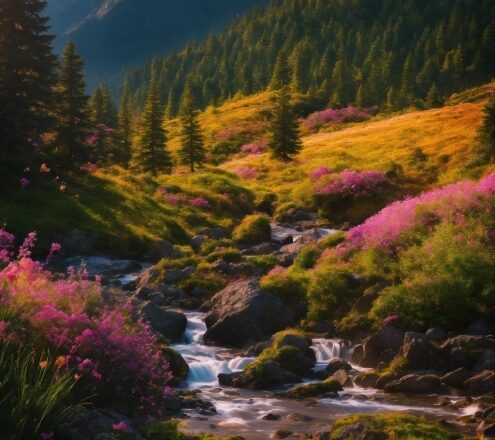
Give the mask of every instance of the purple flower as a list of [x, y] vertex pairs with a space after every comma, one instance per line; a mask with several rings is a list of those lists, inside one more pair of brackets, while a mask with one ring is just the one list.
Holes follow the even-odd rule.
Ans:
[[386, 317], [383, 322], [384, 322], [385, 326], [386, 325], [392, 324], [396, 322], [400, 319], [399, 315], [390, 315]]
[[61, 244], [55, 242], [51, 244], [50, 253], [51, 254], [55, 253], [56, 252], [60, 252], [60, 251], [62, 248]]
[[203, 209], [207, 209], [211, 206], [209, 201], [202, 197], [198, 197], [189, 201], [189, 204], [194, 207]]
[[27, 177], [22, 177], [19, 182], [20, 182], [20, 186], [23, 188], [26, 188], [30, 183], [29, 179], [25, 178]]
[[125, 421], [121, 421], [115, 424], [112, 424], [112, 428], [114, 431], [128, 433], [126, 432], [130, 432], [130, 430]]

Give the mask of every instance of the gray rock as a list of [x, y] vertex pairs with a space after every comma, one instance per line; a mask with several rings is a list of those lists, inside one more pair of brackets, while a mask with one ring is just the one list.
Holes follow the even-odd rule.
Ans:
[[192, 237], [191, 242], [191, 243], [193, 247], [198, 247], [200, 246], [210, 238], [206, 235], [196, 235]]
[[431, 328], [433, 329], [429, 329], [426, 333], [426, 336], [429, 340], [437, 342], [441, 342], [445, 340], [447, 338], [447, 334], [442, 329], [438, 328]]
[[424, 375], [410, 374], [391, 382], [385, 385], [384, 390], [387, 392], [416, 393], [430, 393], [442, 390], [441, 380], [438, 376], [431, 374]]
[[386, 362], [391, 360], [399, 351], [402, 345], [404, 338], [404, 332], [401, 330], [391, 325], [387, 325], [378, 332], [366, 338], [363, 342], [363, 356], [359, 363], [362, 367], [375, 367], [378, 363], [382, 361]]
[[180, 342], [183, 338], [187, 323], [187, 317], [181, 313], [167, 310], [163, 307], [157, 305], [150, 302], [146, 302], [140, 306], [137, 311], [137, 316], [142, 318], [149, 323], [154, 330], [162, 335], [172, 342]]
[[333, 374], [337, 372], [339, 370], [343, 370], [347, 372], [349, 372], [352, 368], [352, 366], [344, 360], [340, 358], [334, 358], [329, 361], [329, 362], [326, 368], [326, 370], [329, 374]]
[[486, 336], [460, 335], [445, 341], [440, 348], [443, 356], [453, 369], [460, 367], [464, 367], [468, 369], [473, 368], [474, 364], [478, 361], [480, 354], [487, 350], [495, 350], [495, 339]]
[[208, 329], [204, 336], [205, 342], [223, 345], [240, 345], [246, 342], [265, 339], [278, 331], [294, 325], [294, 320], [292, 311], [286, 307], [281, 299], [262, 290], [257, 279], [235, 281], [218, 293], [208, 302], [207, 307], [210, 311], [205, 320]]
[[474, 366], [473, 370], [476, 372], [479, 372], [487, 370], [495, 370], [495, 350], [486, 350], [477, 361]]
[[165, 271], [165, 275], [164, 277], [166, 282], [171, 283], [176, 283], [185, 279], [192, 275], [196, 270], [194, 267], [190, 266], [187, 267], [182, 269], [170, 269]]
[[[279, 363], [272, 361], [268, 361], [266, 362], [260, 363], [256, 369], [247, 369], [240, 373], [235, 373], [232, 375], [223, 375], [222, 382], [225, 384], [230, 383], [230, 386], [241, 388], [254, 389], [264, 389], [275, 388], [285, 384], [296, 383], [300, 381], [297, 375], [282, 368]], [[228, 380], [227, 376], [231, 376]]]
[[475, 374], [469, 370], [463, 367], [462, 367], [455, 370], [444, 375], [441, 379], [442, 382], [451, 387], [457, 388], [459, 389], [463, 387], [465, 381], [472, 377]]
[[312, 344], [312, 340], [310, 338], [303, 336], [289, 333], [283, 336], [279, 341], [279, 346], [292, 346], [297, 348], [303, 352], [307, 352], [310, 348]]
[[248, 248], [241, 252], [241, 254], [246, 255], [267, 255], [271, 254], [277, 249], [275, 246], [270, 243], [262, 243]]
[[403, 345], [401, 348], [401, 355], [404, 356], [407, 361], [408, 367], [415, 369], [427, 369], [432, 367], [436, 363], [437, 355], [436, 351], [430, 341], [430, 340], [425, 334], [412, 332], [407, 332], [404, 337]]
[[464, 382], [464, 386], [467, 393], [473, 396], [477, 396], [481, 395], [495, 392], [495, 372], [490, 370], [486, 370], [472, 377]]

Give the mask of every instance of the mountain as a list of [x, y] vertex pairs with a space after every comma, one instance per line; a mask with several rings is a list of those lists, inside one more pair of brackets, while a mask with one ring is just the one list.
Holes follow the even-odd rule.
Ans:
[[55, 46], [59, 53], [68, 39], [72, 39], [85, 60], [88, 85], [92, 87], [100, 82], [117, 82], [125, 70], [143, 63], [154, 55], [163, 55], [180, 48], [192, 40], [203, 40], [210, 32], [217, 32], [225, 28], [235, 16], [244, 12], [256, 4], [263, 3], [267, 0], [84, 0], [49, 0], [47, 12], [51, 19], [54, 32], [58, 34]]
[[[296, 92], [320, 97], [323, 101], [337, 107], [353, 104], [361, 107], [386, 105], [390, 109], [424, 105], [425, 101], [440, 101], [454, 92], [488, 81], [495, 73], [495, 2], [491, 0], [274, 0], [264, 8], [255, 8], [234, 23], [224, 32], [210, 38], [202, 44], [191, 46], [181, 52], [162, 58], [161, 75], [163, 99], [168, 100], [171, 117], [176, 114], [181, 93], [186, 81], [193, 81], [197, 99], [203, 107], [224, 101], [239, 92], [246, 95], [264, 90], [271, 85], [275, 88], [282, 84], [290, 84]], [[149, 75], [149, 65], [133, 73], [131, 79], [137, 102], [142, 102]]]

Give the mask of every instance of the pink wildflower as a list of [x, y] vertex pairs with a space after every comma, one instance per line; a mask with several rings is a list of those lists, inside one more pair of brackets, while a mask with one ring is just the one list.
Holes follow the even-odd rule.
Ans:
[[209, 201], [202, 197], [198, 197], [189, 201], [189, 204], [194, 207], [196, 208], [207, 209], [211, 206]]
[[27, 177], [22, 177], [19, 182], [20, 182], [20, 186], [23, 188], [26, 188], [30, 183], [29, 179], [25, 178]]
[[128, 433], [126, 432], [130, 432], [130, 430], [126, 422], [124, 421], [119, 421], [121, 422], [112, 425], [112, 428], [114, 431]]
[[81, 166], [80, 169], [80, 170], [91, 174], [92, 173], [96, 172], [98, 168], [96, 164], [88, 162], [88, 163]]

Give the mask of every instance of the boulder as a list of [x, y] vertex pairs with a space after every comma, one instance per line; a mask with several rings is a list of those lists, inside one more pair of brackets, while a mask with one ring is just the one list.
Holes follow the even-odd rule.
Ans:
[[343, 370], [349, 372], [352, 368], [352, 366], [344, 360], [340, 358], [334, 358], [329, 361], [329, 362], [326, 368], [326, 372], [333, 374], [339, 370]]
[[379, 376], [377, 373], [373, 372], [361, 372], [354, 378], [354, 382], [357, 386], [365, 388], [376, 388], [376, 386]]
[[[306, 353], [309, 350], [313, 351], [311, 348], [312, 344], [312, 340], [306, 336], [300, 335], [293, 333], [287, 333], [282, 336], [277, 342], [279, 346], [293, 346]], [[309, 355], [314, 358], [314, 351], [313, 356]]]
[[363, 341], [362, 348], [362, 357], [359, 362], [360, 365], [364, 367], [375, 367], [380, 362], [386, 362], [391, 360], [399, 351], [402, 345], [404, 338], [404, 332], [392, 325], [386, 325], [378, 332], [368, 337]]
[[150, 324], [155, 331], [161, 334], [171, 342], [179, 342], [182, 340], [187, 324], [187, 317], [182, 313], [167, 310], [165, 308], [150, 302], [147, 302], [138, 307], [137, 313], [137, 317], [141, 317]]
[[331, 377], [322, 382], [306, 384], [296, 386], [283, 393], [279, 394], [282, 397], [300, 399], [311, 397], [315, 397], [327, 394], [332, 394], [330, 395], [335, 396], [338, 391], [342, 391], [343, 387], [339, 381], [332, 377]]
[[275, 388], [286, 384], [295, 383], [300, 381], [297, 375], [282, 368], [278, 362], [272, 361], [258, 362], [255, 366], [246, 368], [242, 373], [224, 374], [219, 375], [219, 384], [230, 386], [241, 388], [254, 389], [260, 389]]
[[185, 279], [192, 275], [196, 270], [194, 267], [190, 266], [187, 267], [182, 269], [170, 269], [165, 271], [164, 278], [166, 282], [171, 283], [176, 283]]
[[183, 380], [187, 379], [189, 372], [189, 366], [180, 353], [168, 347], [163, 350], [164, 357], [170, 365], [170, 369], [173, 375], [173, 379], [176, 384]]
[[191, 243], [193, 247], [199, 247], [210, 238], [206, 235], [196, 235], [191, 238]]
[[486, 350], [476, 362], [473, 368], [474, 372], [481, 372], [487, 370], [495, 370], [495, 350]]
[[233, 282], [217, 294], [207, 303], [207, 307], [210, 311], [205, 320], [207, 330], [204, 336], [205, 341], [212, 344], [240, 346], [245, 342], [265, 339], [274, 333], [283, 329], [295, 325], [292, 311], [288, 309], [280, 298], [266, 292], [261, 288], [257, 279], [248, 279]]
[[271, 254], [278, 249], [278, 248], [270, 243], [266, 242], [248, 248], [242, 251], [241, 254], [244, 255], [256, 255], [258, 256], [263, 255], [267, 255]]
[[465, 381], [466, 381], [473, 376], [473, 372], [463, 367], [461, 367], [444, 375], [441, 379], [442, 383], [446, 384], [448, 386], [459, 389], [463, 387]]
[[467, 393], [473, 396], [477, 396], [481, 395], [495, 392], [495, 371], [490, 370], [486, 370], [472, 377], [464, 382], [464, 387]]
[[431, 374], [424, 375], [410, 374], [391, 382], [385, 385], [384, 390], [387, 392], [416, 393], [430, 393], [442, 390], [441, 380], [438, 376]]
[[441, 342], [445, 340], [447, 337], [447, 335], [445, 331], [439, 328], [434, 328], [427, 330], [426, 335], [426, 337], [431, 341], [437, 342]]
[[390, 438], [386, 433], [376, 429], [372, 428], [365, 423], [360, 422], [353, 424], [349, 425], [339, 431], [338, 435], [332, 435], [330, 438], [333, 440], [386, 440]]
[[459, 335], [445, 341], [440, 348], [443, 357], [448, 363], [450, 368], [453, 369], [463, 367], [471, 369], [478, 360], [480, 356], [480, 354], [487, 350], [495, 350], [495, 339], [486, 336], [466, 335]]
[[433, 367], [436, 362], [437, 355], [436, 351], [430, 341], [430, 340], [425, 334], [412, 332], [407, 332], [404, 337], [403, 344], [399, 353], [407, 360], [408, 367], [415, 370], [418, 369], [427, 369]]

